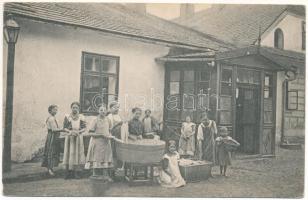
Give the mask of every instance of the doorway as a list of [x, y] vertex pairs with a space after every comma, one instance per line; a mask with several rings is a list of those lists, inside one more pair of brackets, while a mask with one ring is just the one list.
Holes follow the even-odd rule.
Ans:
[[260, 138], [259, 140], [260, 132], [259, 128], [260, 126], [260, 87], [257, 85], [243, 84], [239, 84], [236, 93], [236, 136], [235, 134], [236, 139], [241, 145], [239, 149], [240, 153], [251, 154], [258, 154], [259, 152]]

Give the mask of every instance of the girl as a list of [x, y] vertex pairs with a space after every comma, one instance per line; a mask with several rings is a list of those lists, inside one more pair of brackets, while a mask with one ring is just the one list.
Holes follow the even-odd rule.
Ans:
[[63, 163], [66, 168], [66, 174], [65, 179], [74, 178], [80, 178], [78, 171], [85, 163], [84, 145], [82, 133], [86, 130], [86, 123], [83, 115], [79, 114], [80, 106], [79, 102], [73, 102], [71, 105], [71, 110], [72, 110], [71, 114], [65, 116], [64, 123], [64, 130], [68, 133], [65, 137], [64, 152]]
[[172, 141], [169, 141], [168, 149], [168, 153], [163, 156], [162, 166], [163, 168], [160, 173], [160, 177], [159, 180], [160, 184], [164, 187], [168, 187], [175, 188], [183, 186], [187, 183], [185, 181], [182, 177], [180, 173], [178, 162], [179, 162], [180, 157], [177, 151], [176, 150], [176, 145], [175, 141], [171, 140]]
[[195, 124], [191, 122], [191, 120], [190, 116], [187, 116], [186, 118], [186, 122], [185, 122], [182, 124], [180, 140], [179, 141], [179, 154], [182, 156], [187, 156], [192, 157], [194, 156], [195, 148], [195, 129], [196, 125]]
[[113, 166], [113, 155], [111, 145], [111, 139], [115, 137], [110, 134], [110, 129], [111, 125], [110, 120], [106, 116], [106, 110], [104, 106], [99, 107], [99, 115], [94, 121], [91, 128], [90, 128], [89, 132], [93, 132], [98, 135], [91, 137], [87, 155], [85, 168], [88, 169], [92, 167], [93, 169], [93, 177], [98, 176], [102, 176], [103, 179], [110, 181], [113, 181], [109, 176], [110, 170]]
[[221, 127], [220, 132], [220, 136], [216, 138], [217, 150], [217, 164], [220, 165], [220, 174], [224, 176], [226, 176], [227, 166], [230, 165], [231, 165], [231, 158], [230, 147], [236, 148], [237, 147], [240, 145], [237, 141], [233, 140], [232, 138], [228, 136], [228, 131], [226, 127]]
[[152, 110], [149, 109], [145, 110], [145, 116], [142, 121], [143, 122], [144, 132], [145, 137], [151, 139], [160, 139], [160, 136], [158, 134], [159, 129], [159, 125], [156, 119], [152, 116], [151, 115], [151, 111]]
[[48, 132], [45, 144], [45, 146], [43, 158], [42, 167], [46, 167], [50, 176], [55, 176], [53, 169], [53, 167], [55, 167], [59, 165], [60, 149], [59, 136], [60, 132], [64, 129], [59, 128], [55, 116], [57, 113], [58, 108], [57, 105], [51, 105], [48, 107], [48, 111], [50, 115], [47, 119], [46, 122], [47, 130]]
[[[110, 121], [110, 131], [113, 136], [115, 136], [115, 138], [121, 139], [121, 127], [123, 123], [123, 122], [119, 114], [119, 103], [117, 102], [111, 102], [109, 106], [109, 112], [107, 116]], [[115, 168], [119, 168], [123, 165], [122, 164], [119, 160], [117, 160], [116, 154], [115, 141], [113, 140], [112, 139], [111, 143], [113, 154], [113, 159], [115, 167]], [[114, 174], [114, 172], [111, 173]]]
[[129, 122], [128, 124], [129, 132], [129, 138], [134, 139], [132, 140], [138, 139], [142, 139], [143, 131], [143, 125], [141, 121], [140, 122], [141, 113], [142, 115], [142, 110], [139, 108], [137, 107], [132, 109], [133, 117]]
[[215, 121], [211, 120], [208, 119], [207, 115], [205, 115], [201, 120], [201, 122], [199, 126], [198, 125], [197, 138], [198, 150], [199, 160], [206, 160], [212, 162], [213, 164], [216, 162], [215, 147], [215, 140], [217, 132], [217, 129]]

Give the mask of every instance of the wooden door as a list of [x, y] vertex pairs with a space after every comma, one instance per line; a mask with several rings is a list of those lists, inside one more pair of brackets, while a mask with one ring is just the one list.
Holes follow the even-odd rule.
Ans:
[[241, 146], [240, 147], [240, 151], [245, 153], [254, 154], [259, 152], [259, 135], [260, 113], [260, 97], [259, 93], [260, 91], [259, 87], [249, 86], [238, 86], [238, 92], [236, 100], [236, 139], [240, 142]]

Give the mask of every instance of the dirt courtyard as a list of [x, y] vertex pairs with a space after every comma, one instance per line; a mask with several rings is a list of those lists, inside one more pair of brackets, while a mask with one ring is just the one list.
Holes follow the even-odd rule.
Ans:
[[[275, 158], [244, 160], [235, 160], [228, 171], [229, 177], [222, 177], [218, 175], [218, 167], [213, 167], [213, 172], [214, 178], [205, 181], [194, 183], [188, 183], [185, 187], [174, 189], [163, 188], [158, 185], [150, 186], [137, 186], [129, 187], [126, 182], [114, 183], [107, 192], [107, 196], [122, 197], [126, 196], [135, 197], [251, 197], [296, 198], [303, 197], [304, 185], [304, 149], [300, 150], [288, 150], [277, 148], [277, 154]], [[17, 183], [3, 184], [4, 195], [15, 196], [93, 196], [89, 179], [73, 180], [65, 180], [62, 178], [55, 178], [36, 181]]]

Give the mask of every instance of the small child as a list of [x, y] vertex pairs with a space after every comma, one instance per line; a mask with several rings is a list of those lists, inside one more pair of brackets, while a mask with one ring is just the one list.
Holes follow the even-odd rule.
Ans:
[[109, 131], [111, 126], [110, 121], [106, 116], [106, 109], [103, 105], [99, 109], [99, 114], [97, 118], [93, 122], [92, 126], [88, 132], [94, 132], [98, 136], [92, 136], [90, 140], [86, 161], [85, 169], [93, 168], [93, 177], [103, 178], [104, 179], [111, 182], [114, 181], [110, 178], [109, 173], [113, 166], [113, 157], [110, 139], [114, 138]]
[[164, 187], [175, 188], [183, 186], [187, 183], [185, 181], [182, 177], [180, 172], [178, 163], [180, 158], [179, 154], [176, 150], [176, 145], [175, 141], [171, 140], [172, 141], [169, 141], [168, 149], [168, 153], [167, 153], [163, 156], [162, 167], [163, 168], [160, 173], [159, 181], [162, 187], [163, 186]]
[[220, 174], [224, 176], [226, 176], [227, 166], [230, 165], [231, 165], [231, 148], [236, 148], [240, 145], [237, 141], [233, 140], [229, 135], [228, 137], [228, 131], [226, 127], [221, 127], [220, 132], [220, 136], [216, 138], [217, 152], [217, 164], [220, 165]]
[[134, 140], [137, 139], [142, 139], [143, 131], [143, 125], [141, 121], [140, 122], [141, 113], [142, 115], [142, 110], [140, 108], [136, 107], [132, 109], [133, 117], [128, 123], [129, 134], [129, 138]]
[[151, 110], [147, 109], [146, 111], [145, 109], [145, 116], [142, 121], [143, 123], [144, 131], [144, 135], [146, 138], [153, 139], [160, 139], [160, 136], [158, 134], [159, 129], [157, 121], [152, 115], [151, 117]]
[[187, 116], [186, 118], [186, 122], [182, 123], [181, 134], [179, 141], [179, 153], [182, 157], [183, 156], [193, 157], [195, 152], [195, 127], [196, 127], [195, 123], [191, 122], [191, 120], [190, 116]]

